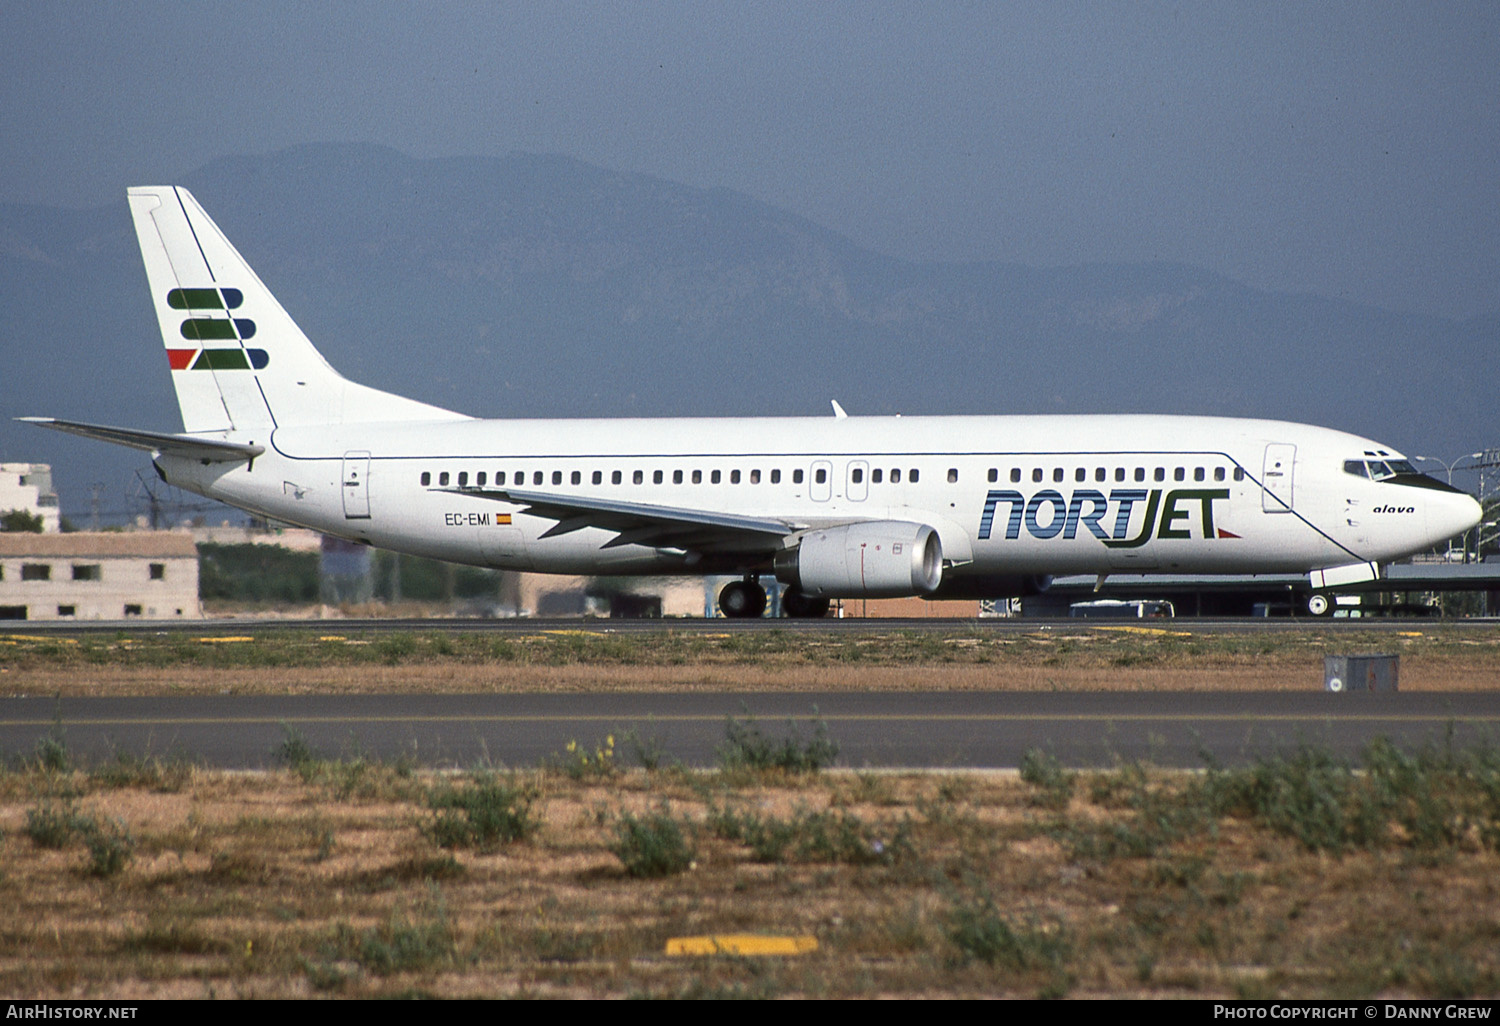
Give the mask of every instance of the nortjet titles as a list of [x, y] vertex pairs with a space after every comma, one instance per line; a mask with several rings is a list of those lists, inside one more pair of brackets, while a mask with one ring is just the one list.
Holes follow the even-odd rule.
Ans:
[[[979, 524], [978, 540], [991, 539], [997, 508], [1006, 503], [1009, 507], [1004, 538], [1011, 540], [1019, 538], [1023, 523], [1029, 535], [1041, 539], [1077, 537], [1080, 526], [1111, 548], [1137, 548], [1155, 536], [1159, 539], [1236, 538], [1232, 533], [1214, 528], [1214, 501], [1230, 499], [1228, 489], [1116, 489], [1107, 495], [1095, 489], [1077, 489], [1066, 499], [1058, 490], [1044, 489], [1027, 498], [1015, 490], [989, 490]], [[1137, 508], [1143, 511], [1138, 532], [1132, 535], [1130, 529]], [[1110, 531], [1100, 525], [1108, 516], [1113, 505], [1114, 514]]]

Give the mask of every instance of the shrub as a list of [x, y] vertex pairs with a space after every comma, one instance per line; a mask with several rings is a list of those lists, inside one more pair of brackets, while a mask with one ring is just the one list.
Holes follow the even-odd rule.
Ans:
[[616, 823], [614, 843], [610, 849], [621, 861], [629, 875], [641, 878], [656, 878], [680, 874], [691, 867], [695, 857], [690, 828], [671, 815], [670, 806], [664, 801], [658, 811], [637, 817], [627, 812], [620, 814]]
[[1020, 776], [1022, 780], [1036, 788], [1039, 793], [1032, 798], [1034, 803], [1051, 809], [1062, 809], [1067, 806], [1072, 796], [1075, 774], [1064, 769], [1057, 759], [1036, 748], [1026, 750], [1020, 764]]
[[133, 856], [134, 841], [122, 820], [107, 820], [102, 824], [90, 819], [87, 828], [83, 830], [83, 838], [88, 853], [87, 870], [91, 876], [112, 877], [121, 872], [128, 864]]
[[839, 746], [829, 738], [826, 722], [816, 720], [812, 737], [804, 741], [799, 728], [789, 720], [787, 735], [777, 738], [767, 736], [754, 719], [737, 720], [733, 717], [726, 717], [725, 740], [718, 750], [719, 760], [724, 769], [777, 770], [793, 773], [815, 772], [832, 764], [838, 755]]
[[447, 848], [474, 846], [484, 852], [502, 844], [527, 839], [540, 827], [542, 821], [531, 812], [538, 795], [536, 788], [503, 780], [493, 773], [476, 773], [468, 786], [446, 785], [427, 793], [427, 805], [437, 813], [427, 832], [439, 846]]

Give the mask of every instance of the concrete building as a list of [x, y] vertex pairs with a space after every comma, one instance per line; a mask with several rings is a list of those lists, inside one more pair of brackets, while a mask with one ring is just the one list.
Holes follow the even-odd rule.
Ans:
[[44, 533], [56, 533], [60, 531], [60, 513], [58, 497], [53, 488], [50, 464], [24, 463], [0, 463], [0, 513], [16, 510], [21, 510], [41, 517]]
[[183, 532], [133, 532], [129, 533], [0, 533], [0, 619], [30, 620], [201, 619], [197, 550], [191, 536]]

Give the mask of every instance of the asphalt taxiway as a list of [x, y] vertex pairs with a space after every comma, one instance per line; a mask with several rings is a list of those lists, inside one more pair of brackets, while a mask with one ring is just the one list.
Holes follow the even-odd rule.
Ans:
[[839, 748], [838, 765], [854, 768], [1014, 768], [1028, 749], [1041, 748], [1069, 766], [1107, 766], [1119, 760], [1148, 760], [1161, 766], [1202, 767], [1208, 759], [1229, 766], [1309, 744], [1350, 758], [1378, 736], [1403, 746], [1492, 744], [1500, 727], [1500, 693], [1033, 693], [967, 692], [858, 694], [722, 693], [140, 697], [134, 698], [0, 698], [0, 753], [11, 759], [31, 755], [42, 738], [58, 735], [74, 757], [88, 764], [121, 754], [188, 757], [216, 767], [257, 768], [276, 765], [276, 751], [292, 732], [324, 756], [400, 759], [435, 767], [533, 767], [561, 754], [571, 740], [590, 747], [612, 735], [620, 763], [630, 764], [629, 732], [687, 765], [713, 766], [729, 718], [752, 719], [766, 735], [810, 737], [820, 721]]

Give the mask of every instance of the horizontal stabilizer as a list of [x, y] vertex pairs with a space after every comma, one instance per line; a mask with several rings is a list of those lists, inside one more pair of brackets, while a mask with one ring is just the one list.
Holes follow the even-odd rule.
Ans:
[[183, 434], [170, 434], [112, 427], [41, 417], [23, 417], [18, 420], [61, 431], [156, 453], [194, 459], [206, 462], [241, 462], [253, 459], [265, 452], [265, 446], [209, 439]]

